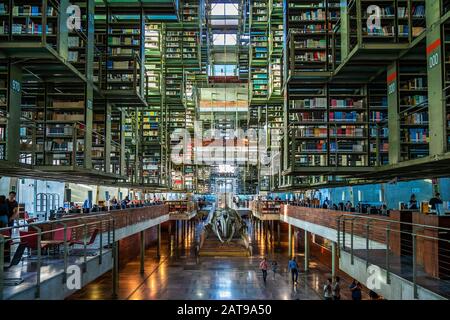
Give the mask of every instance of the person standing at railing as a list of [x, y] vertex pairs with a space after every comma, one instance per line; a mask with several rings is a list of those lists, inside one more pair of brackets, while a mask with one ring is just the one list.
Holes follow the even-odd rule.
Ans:
[[330, 205], [330, 200], [329, 202], [328, 198], [327, 196], [323, 202], [322, 207], [324, 209], [328, 209]]
[[418, 205], [415, 194], [412, 194], [408, 203], [408, 209], [412, 210], [416, 210], [418, 209]]
[[353, 206], [351, 202], [349, 201], [348, 200], [345, 206], [345, 211], [349, 212], [351, 211]]
[[6, 203], [8, 207], [8, 219], [9, 217], [8, 226], [13, 228], [15, 220], [16, 219], [18, 218], [18, 203], [16, 200], [16, 193], [15, 191], [11, 191], [9, 194], [9, 196], [7, 200], [6, 198]]
[[440, 196], [440, 193], [436, 193], [434, 197], [429, 200], [429, 204], [431, 208], [431, 210], [435, 210], [436, 211], [439, 205], [443, 204], [443, 202]]

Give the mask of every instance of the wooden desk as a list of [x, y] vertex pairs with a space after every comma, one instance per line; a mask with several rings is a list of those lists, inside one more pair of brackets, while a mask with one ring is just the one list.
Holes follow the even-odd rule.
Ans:
[[[426, 272], [437, 278], [444, 279], [450, 279], [450, 241], [450, 231], [446, 232], [431, 228], [417, 228], [416, 232], [418, 236], [417, 239], [417, 259], [424, 267]], [[413, 223], [435, 227], [446, 228], [450, 228], [450, 215], [446, 216], [428, 215], [420, 213], [415, 213], [413, 216]], [[434, 239], [430, 239], [422, 237], [419, 235], [436, 238]], [[438, 241], [442, 239], [447, 241]]]

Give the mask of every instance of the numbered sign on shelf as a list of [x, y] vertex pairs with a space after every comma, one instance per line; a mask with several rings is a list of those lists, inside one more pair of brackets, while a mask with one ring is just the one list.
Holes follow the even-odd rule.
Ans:
[[440, 38], [428, 45], [427, 47], [428, 67], [430, 70], [435, 68], [436, 66], [440, 65], [441, 58], [440, 57], [441, 40]]
[[20, 82], [16, 80], [12, 80], [11, 85], [12, 90], [15, 92], [20, 93], [21, 91], [21, 86]]
[[397, 82], [397, 72], [393, 71], [395, 72], [390, 73], [387, 78], [388, 88], [388, 94], [393, 94], [396, 92], [397, 88], [396, 84]]

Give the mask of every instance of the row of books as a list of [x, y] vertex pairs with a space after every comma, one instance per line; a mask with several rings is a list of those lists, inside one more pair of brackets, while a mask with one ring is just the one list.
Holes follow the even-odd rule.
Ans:
[[326, 113], [320, 112], [298, 112], [300, 113], [290, 114], [290, 120], [298, 122], [327, 122], [327, 118]]
[[412, 90], [419, 89], [423, 89], [427, 87], [427, 82], [426, 77], [418, 77], [416, 78], [407, 80], [406, 82], [402, 82], [401, 84], [401, 88], [403, 89]]
[[424, 143], [428, 142], [428, 129], [420, 128], [411, 128], [409, 129], [404, 131], [403, 136], [404, 139], [403, 142], [414, 143]]
[[403, 106], [416, 106], [427, 102], [427, 96], [425, 95], [415, 95], [411, 96], [409, 95], [401, 98], [400, 103]]
[[[295, 28], [296, 32], [306, 34], [320, 33], [324, 33], [328, 30], [331, 30], [332, 25], [327, 28], [327, 26], [323, 24], [314, 24], [312, 25], [305, 25], [301, 27], [297, 27]], [[296, 21], [290, 21], [291, 23]]]
[[295, 55], [295, 59], [296, 61], [305, 62], [326, 62], [327, 56], [328, 55], [324, 52], [307, 52], [303, 54], [299, 54]]
[[417, 113], [406, 115], [404, 119], [404, 124], [424, 124], [424, 125], [428, 124], [428, 112], [419, 112], [421, 113]]
[[327, 41], [324, 39], [316, 40], [318, 39], [308, 39], [301, 41], [302, 40], [295, 41], [295, 47], [296, 49], [309, 48], [326, 48]]
[[385, 112], [375, 111], [371, 111], [369, 115], [370, 116], [369, 118], [371, 122], [379, 122], [387, 120], [387, 113]]
[[139, 45], [140, 42], [139, 39], [137, 39], [129, 37], [119, 37], [115, 36], [113, 37], [109, 37], [108, 40], [108, 44], [111, 45]]
[[368, 130], [370, 130], [370, 137], [372, 138], [376, 138], [377, 136], [380, 138], [388, 138], [389, 136], [389, 129], [385, 127], [377, 128], [372, 127]]
[[[36, 23], [32, 21], [30, 21], [30, 22], [26, 24], [16, 23], [12, 24], [12, 34], [24, 34], [37, 35], [41, 35], [43, 31], [43, 29], [42, 24]], [[55, 29], [54, 28], [53, 23], [48, 23], [45, 27], [46, 30], [46, 34], [54, 34]], [[7, 33], [9, 31], [5, 29], [3, 33]], [[5, 24], [3, 28], [7, 28]]]
[[303, 12], [299, 15], [292, 16], [291, 19], [293, 21], [303, 21], [308, 20], [314, 21], [321, 20], [325, 20], [326, 16], [326, 11], [322, 9], [317, 9], [315, 10], [308, 10]]
[[333, 108], [362, 108], [363, 106], [363, 101], [361, 100], [356, 100], [352, 98], [340, 99], [334, 99], [334, 98], [330, 100], [330, 107]]
[[387, 142], [383, 142], [378, 145], [375, 143], [370, 143], [370, 152], [374, 153], [378, 151], [379, 152], [388, 152], [389, 150], [389, 144]]
[[331, 127], [333, 128], [330, 128], [330, 136], [336, 136], [340, 137], [344, 136], [351, 137], [364, 137], [365, 135], [364, 136], [365, 129], [360, 127], [348, 126], [342, 126], [338, 128]]
[[315, 98], [299, 100], [289, 100], [290, 108], [294, 109], [297, 108], [310, 108], [312, 109], [317, 108], [321, 108], [326, 109], [327, 107], [327, 98], [322, 97], [324, 98]]
[[[13, 16], [41, 16], [41, 6], [24, 5], [22, 6], [14, 6], [13, 9], [13, 13], [12, 11]], [[47, 9], [47, 16], [56, 16], [57, 13], [52, 6], [48, 6]], [[7, 13], [8, 9], [6, 5], [2, 3], [1, 5], [0, 3], [0, 12]]]
[[329, 115], [329, 121], [332, 122], [337, 121], [335, 122], [343, 121], [348, 122], [346, 121], [355, 122], [364, 122], [365, 116], [365, 115], [354, 111], [348, 112], [339, 112], [335, 111], [337, 112], [330, 112]]

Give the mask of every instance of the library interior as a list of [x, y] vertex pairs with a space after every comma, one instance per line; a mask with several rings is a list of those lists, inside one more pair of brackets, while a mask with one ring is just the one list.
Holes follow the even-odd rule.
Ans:
[[450, 0], [0, 0], [0, 300], [379, 300], [448, 300], [450, 296]]

